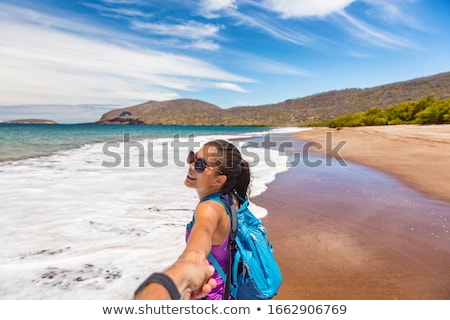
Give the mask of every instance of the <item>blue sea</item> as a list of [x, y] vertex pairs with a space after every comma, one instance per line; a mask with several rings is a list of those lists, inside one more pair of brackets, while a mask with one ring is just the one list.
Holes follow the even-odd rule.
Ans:
[[124, 135], [128, 134], [130, 138], [136, 141], [145, 139], [150, 140], [161, 138], [174, 138], [178, 136], [181, 138], [191, 135], [200, 136], [214, 136], [218, 135], [228, 137], [237, 137], [261, 134], [263, 132], [269, 132], [267, 128], [256, 127], [192, 126], [138, 126], [116, 125], [78, 124], [14, 124], [0, 123], [0, 161], [15, 160], [43, 156], [47, 156], [60, 151], [79, 148], [88, 144], [102, 143], [110, 141], [123, 141]]
[[[190, 221], [198, 200], [196, 192], [183, 186], [188, 167], [185, 161], [189, 149], [197, 149], [204, 143], [213, 139], [230, 139], [248, 155], [252, 155], [252, 197], [261, 194], [266, 189], [266, 185], [275, 179], [275, 175], [288, 169], [287, 155], [277, 151], [264, 149], [257, 142], [267, 134], [281, 134], [300, 130], [295, 128], [278, 129], [249, 127], [130, 126], [81, 124], [67, 125], [0, 124], [0, 178], [2, 227], [0, 231], [0, 299], [129, 299], [144, 276], [163, 269], [180, 254], [184, 247], [185, 224]], [[252, 204], [254, 212], [262, 218], [267, 213], [265, 209]], [[271, 161], [260, 161], [269, 157]]]

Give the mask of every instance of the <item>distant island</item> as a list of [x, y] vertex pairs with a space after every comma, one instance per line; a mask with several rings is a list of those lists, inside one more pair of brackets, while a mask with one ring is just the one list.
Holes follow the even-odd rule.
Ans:
[[17, 120], [13, 120], [2, 122], [4, 123], [23, 124], [58, 124], [58, 123], [52, 120], [38, 119], [19, 119]]
[[196, 125], [203, 126], [207, 125], [230, 126], [307, 126], [314, 124], [324, 123], [343, 115], [371, 110], [385, 109], [398, 104], [417, 101], [425, 97], [432, 95], [438, 100], [450, 98], [450, 71], [431, 76], [369, 88], [361, 89], [355, 88], [330, 91], [301, 98], [287, 100], [279, 103], [256, 106], [242, 106], [225, 109], [203, 101], [191, 99], [181, 99], [166, 101], [150, 101], [137, 105], [113, 110], [104, 114], [96, 123], [101, 124], [157, 125]]

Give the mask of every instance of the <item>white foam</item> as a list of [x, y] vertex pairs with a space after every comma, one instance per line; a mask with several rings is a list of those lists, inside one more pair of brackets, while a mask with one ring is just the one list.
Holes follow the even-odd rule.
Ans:
[[300, 132], [305, 131], [311, 130], [313, 128], [293, 127], [282, 127], [278, 128], [275, 128], [271, 130], [270, 129], [270, 133], [277, 134], [283, 134]]
[[[103, 154], [103, 144], [91, 144], [78, 149], [63, 151], [48, 157], [28, 159], [0, 165], [0, 188], [2, 192], [2, 227], [0, 231], [0, 299], [129, 299], [137, 286], [149, 273], [162, 270], [183, 251], [185, 226], [190, 219], [198, 200], [195, 190], [186, 188], [183, 183], [188, 165], [182, 166], [175, 164], [173, 149], [169, 148], [167, 153], [168, 165], [160, 168], [151, 167], [145, 160], [145, 167], [139, 167], [139, 149], [131, 148], [130, 163], [128, 167], [121, 165], [111, 168], [100, 166], [103, 161], [110, 162], [114, 159]], [[266, 184], [274, 180], [276, 174], [287, 169], [285, 156], [277, 152], [254, 148], [250, 150], [262, 159], [268, 152], [276, 167], [261, 161], [252, 163], [252, 196], [260, 195], [266, 188]], [[155, 161], [162, 160], [163, 143], [170, 143], [169, 139], [158, 139], [151, 141], [141, 141], [142, 145], [153, 142]], [[205, 136], [194, 138], [201, 144], [213, 138], [231, 138], [227, 136]], [[254, 207], [255, 213], [261, 217], [267, 213], [264, 208]], [[185, 159], [187, 151], [181, 149], [179, 159]], [[117, 152], [124, 159], [123, 153], [118, 147]]]

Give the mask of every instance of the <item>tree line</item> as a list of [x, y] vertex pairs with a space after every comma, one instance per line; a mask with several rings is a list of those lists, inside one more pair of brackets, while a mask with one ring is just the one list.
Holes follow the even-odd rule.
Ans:
[[407, 101], [385, 108], [374, 106], [367, 111], [341, 115], [331, 120], [312, 123], [308, 125], [317, 126], [327, 126], [331, 128], [346, 127], [369, 126], [394, 125], [399, 124], [437, 124], [450, 123], [450, 99], [438, 99], [435, 95], [431, 94], [416, 101]]

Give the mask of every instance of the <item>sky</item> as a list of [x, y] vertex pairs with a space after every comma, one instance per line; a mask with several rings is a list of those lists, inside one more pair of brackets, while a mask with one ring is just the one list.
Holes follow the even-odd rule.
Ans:
[[135, 105], [151, 100], [161, 101], [184, 98], [197, 99], [225, 108], [276, 103], [332, 90], [351, 88], [366, 88], [450, 71], [450, 1], [444, 0], [160, 0], [0, 0], [0, 121], [27, 118], [43, 118], [65, 123], [89, 122], [98, 120], [102, 114], [112, 109]]

